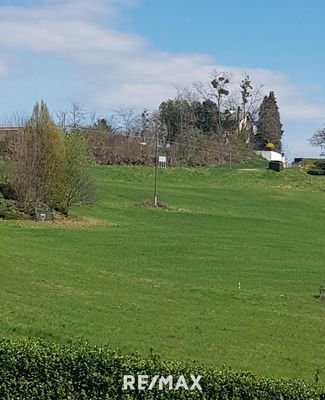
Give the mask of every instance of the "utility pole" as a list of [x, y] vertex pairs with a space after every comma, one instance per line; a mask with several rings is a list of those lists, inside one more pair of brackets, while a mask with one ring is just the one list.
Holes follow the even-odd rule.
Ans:
[[155, 173], [154, 192], [154, 206], [157, 207], [158, 207], [158, 197], [157, 188], [158, 170], [158, 130], [156, 130], [155, 147]]

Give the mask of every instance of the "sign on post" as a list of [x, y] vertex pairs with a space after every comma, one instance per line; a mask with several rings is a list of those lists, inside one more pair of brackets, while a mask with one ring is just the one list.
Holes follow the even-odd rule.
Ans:
[[167, 164], [167, 157], [165, 156], [159, 156], [158, 160], [158, 164], [159, 168], [166, 168]]
[[45, 206], [35, 207], [35, 216], [37, 221], [43, 221], [41, 222], [50, 221], [53, 219], [53, 214], [52, 210], [48, 207]]

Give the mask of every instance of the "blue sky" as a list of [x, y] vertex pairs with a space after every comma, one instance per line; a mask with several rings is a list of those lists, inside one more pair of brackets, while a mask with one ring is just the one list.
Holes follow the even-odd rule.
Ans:
[[307, 139], [325, 123], [325, 79], [323, 75], [325, 32], [322, 28], [325, 9], [325, 0], [275, 0], [271, 1], [241, 0], [224, 1], [212, 0], [91, 0], [49, 0], [11, 1], [0, 0], [0, 80], [1, 86], [0, 113], [9, 115], [15, 111], [29, 113], [34, 103], [41, 99], [47, 101], [52, 112], [70, 109], [72, 102], [77, 102], [91, 111], [96, 110], [105, 116], [120, 106], [154, 109], [162, 100], [175, 96], [175, 85], [191, 87], [193, 82], [208, 82], [211, 70], [231, 72], [234, 82], [239, 82], [245, 72], [251, 76], [256, 86], [263, 84], [265, 92], [273, 89], [277, 97], [285, 132], [284, 140], [290, 156], [317, 155], [320, 151], [309, 146]]

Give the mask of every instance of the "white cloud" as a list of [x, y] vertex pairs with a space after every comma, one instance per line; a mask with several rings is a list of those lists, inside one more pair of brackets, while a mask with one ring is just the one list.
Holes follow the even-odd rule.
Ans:
[[310, 104], [302, 99], [300, 98], [296, 99], [292, 98], [288, 98], [287, 101], [281, 101], [280, 105], [283, 103], [281, 107], [281, 111], [284, 116], [288, 119], [325, 119], [325, 104]]
[[320, 148], [314, 147], [309, 144], [306, 140], [298, 141], [289, 145], [289, 151], [287, 155], [288, 159], [292, 161], [294, 157], [313, 157], [317, 158], [320, 157]]
[[9, 64], [5, 61], [4, 60], [0, 60], [0, 78], [6, 77], [6, 76], [10, 74], [10, 68]]
[[0, 7], [0, 46], [4, 48], [13, 48], [41, 52], [53, 53], [86, 62], [97, 61], [101, 57], [109, 57], [113, 54], [134, 54], [142, 48], [145, 40], [135, 35], [131, 35], [112, 29], [103, 29], [96, 21], [95, 16], [104, 16], [110, 20], [115, 15], [114, 8], [108, 7], [100, 0], [89, 2], [82, 0], [71, 0], [62, 2], [47, 2], [39, 7]]
[[28, 69], [26, 67], [23, 62], [21, 62], [14, 57], [0, 57], [0, 78], [6, 78], [12, 75], [14, 75], [18, 76], [26, 73]]
[[[263, 83], [266, 91], [274, 90], [279, 101], [282, 116], [289, 119], [325, 118], [325, 105], [306, 102], [304, 89], [293, 83], [285, 73], [259, 69], [242, 69], [232, 66], [217, 65], [211, 57], [203, 54], [192, 54], [170, 53], [152, 48], [145, 38], [121, 31], [118, 27], [121, 7], [134, 5], [136, 0], [44, 0], [37, 5], [26, 7], [0, 6], [0, 48], [22, 50], [37, 53], [47, 53], [70, 59], [74, 62], [88, 68], [96, 77], [96, 83], [88, 94], [94, 105], [105, 107], [116, 107], [122, 104], [138, 107], [154, 107], [167, 97], [172, 97], [175, 93], [175, 85], [191, 85], [193, 81], [206, 81], [212, 69], [231, 72], [234, 78], [239, 82], [244, 72], [248, 73], [256, 84]], [[0, 75], [6, 73], [6, 65], [0, 63]]]

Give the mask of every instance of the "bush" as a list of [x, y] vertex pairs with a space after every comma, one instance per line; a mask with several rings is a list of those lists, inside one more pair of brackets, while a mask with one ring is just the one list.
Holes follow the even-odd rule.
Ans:
[[[66, 399], [95, 399], [171, 399], [176, 400], [180, 399], [259, 400], [279, 399], [292, 400], [325, 400], [325, 391], [321, 388], [296, 381], [267, 379], [259, 378], [254, 374], [241, 372], [222, 371], [192, 363], [171, 362], [163, 361], [158, 357], [152, 354], [145, 357], [137, 355], [126, 356], [106, 348], [92, 347], [87, 344], [76, 344], [60, 345], [33, 340], [18, 340], [14, 341], [2, 339], [0, 343], [0, 399], [55, 400]], [[158, 375], [177, 377], [181, 374], [188, 378], [190, 374], [202, 375], [201, 385], [202, 391], [188, 391], [182, 390], [176, 391], [160, 390], [156, 387], [150, 391], [122, 391], [123, 375], [139, 375], [144, 374], [151, 376]]]
[[311, 175], [325, 175], [325, 160], [318, 160], [311, 159], [307, 160], [304, 160], [303, 170], [308, 174]]
[[310, 175], [319, 175], [317, 176], [325, 175], [325, 171], [321, 169], [318, 169], [312, 168], [310, 169], [306, 172]]
[[0, 183], [0, 194], [2, 194], [5, 199], [10, 200], [17, 200], [17, 197], [15, 192], [13, 188], [10, 184], [6, 183]]
[[7, 200], [6, 199], [0, 191], [0, 219], [11, 220], [31, 219], [30, 218], [30, 217], [20, 210], [15, 201]]
[[275, 149], [275, 145], [272, 143], [268, 143], [265, 145], [265, 149], [267, 150], [270, 150], [271, 151]]
[[4, 216], [7, 210], [7, 203], [2, 193], [0, 191], [0, 218], [4, 218]]

